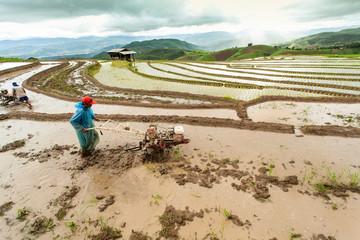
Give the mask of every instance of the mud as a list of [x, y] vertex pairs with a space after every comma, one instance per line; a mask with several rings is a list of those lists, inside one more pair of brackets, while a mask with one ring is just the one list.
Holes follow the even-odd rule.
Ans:
[[104, 201], [106, 202], [104, 203], [99, 207], [99, 211], [102, 212], [107, 209], [108, 206], [112, 205], [115, 201], [114, 198], [116, 197], [113, 195], [109, 195], [111, 196], [106, 197]]
[[153, 239], [142, 232], [134, 231], [133, 230], [130, 236], [129, 240], [151, 240]]
[[[86, 169], [93, 166], [103, 171], [106, 171], [112, 174], [119, 175], [123, 174], [125, 172], [129, 169], [138, 166], [144, 162], [144, 155], [135, 153], [131, 151], [126, 151], [126, 147], [120, 146], [117, 148], [112, 148], [98, 149], [91, 153], [91, 155], [87, 157], [79, 159], [75, 166], [68, 169], [71, 170], [83, 171]], [[77, 153], [80, 154], [80, 152]]]
[[314, 235], [312, 239], [313, 240], [336, 240], [336, 238], [332, 236], [327, 236], [327, 237], [323, 234], [316, 234], [318, 235]]
[[17, 140], [11, 143], [9, 143], [1, 147], [0, 152], [4, 152], [17, 149], [18, 148], [20, 148], [24, 146], [25, 144], [25, 140]]
[[[354, 103], [360, 100], [353, 98], [319, 98], [263, 97], [247, 103], [230, 101], [218, 102], [209, 106], [227, 106], [237, 111], [240, 120], [225, 120], [213, 118], [166, 116], [148, 116], [109, 114], [99, 114], [99, 118], [131, 123], [144, 129], [151, 122], [186, 124], [192, 143], [181, 147], [181, 157], [177, 157], [171, 152], [165, 157], [148, 157], [144, 154], [124, 151], [125, 137], [106, 134], [90, 157], [81, 158], [76, 137], [68, 121], [74, 113], [48, 114], [32, 112], [11, 112], [0, 116], [1, 132], [10, 137], [2, 140], [3, 146], [16, 140], [13, 133], [27, 141], [23, 148], [10, 149], [1, 153], [1, 193], [7, 202], [14, 202], [13, 207], [5, 212], [1, 226], [5, 239], [21, 239], [25, 233], [20, 232], [22, 227], [15, 218], [17, 209], [28, 207], [41, 211], [43, 216], [30, 218], [27, 231], [34, 232], [29, 238], [47, 239], [52, 238], [89, 239], [112, 239], [121, 238], [146, 239], [165, 238], [166, 234], [174, 238], [194, 239], [205, 236], [205, 239], [233, 239], [235, 235], [240, 239], [268, 239], [274, 235], [278, 239], [289, 239], [289, 232], [301, 233], [305, 239], [333, 239], [339, 228], [340, 238], [349, 239], [359, 233], [352, 225], [357, 219], [359, 187], [323, 183], [327, 191], [323, 193], [314, 189], [313, 185], [301, 185], [299, 181], [308, 167], [320, 167], [322, 161], [331, 161], [337, 169], [352, 167], [358, 170], [357, 157], [358, 130], [331, 126], [310, 126], [309, 129], [316, 129], [314, 135], [327, 136], [345, 136], [350, 138], [326, 137], [315, 137], [305, 131], [306, 138], [296, 138], [290, 134], [294, 134], [294, 127], [286, 124], [254, 123], [247, 115], [246, 110], [248, 106], [264, 101], [294, 101]], [[79, 228], [74, 234], [65, 223], [72, 220]], [[158, 204], [151, 204], [156, 193], [164, 197]], [[233, 214], [227, 219], [220, 210], [226, 208]], [[191, 108], [184, 105], [157, 105], [175, 108]], [[331, 204], [338, 204], [338, 211], [331, 210]], [[110, 104], [119, 104], [119, 101], [105, 100]], [[146, 168], [147, 164], [155, 166], [153, 171]], [[16, 120], [33, 120], [37, 122], [20, 121]], [[63, 98], [55, 93], [55, 98]], [[51, 131], [60, 127], [58, 132]], [[88, 203], [95, 199], [96, 203]]]
[[360, 128], [353, 127], [349, 126], [348, 127], [332, 126], [320, 126], [310, 125], [308, 126], [302, 126], [300, 129], [304, 134], [322, 136], [339, 136], [346, 137], [359, 138], [360, 136]]
[[[17, 152], [13, 154], [18, 157], [25, 158], [29, 161], [35, 161], [35, 160], [41, 163], [43, 162], [47, 162], [50, 158], [56, 159], [63, 155], [65, 151], [73, 150], [72, 153], [77, 152], [77, 147], [74, 145], [59, 145], [55, 144], [55, 145], [48, 149], [44, 149], [40, 151], [35, 153], [33, 152]], [[26, 161], [25, 163], [22, 164], [26, 164]]]
[[4, 215], [7, 211], [11, 210], [14, 204], [14, 202], [10, 201], [11, 202], [7, 202], [0, 206], [0, 217]]
[[162, 226], [162, 230], [160, 231], [160, 235], [161, 237], [165, 237], [167, 239], [178, 239], [178, 232], [180, 227], [185, 225], [187, 221], [193, 221], [195, 217], [202, 218], [204, 217], [204, 211], [202, 210], [199, 212], [190, 212], [188, 207], [187, 206], [185, 210], [177, 210], [172, 206], [167, 206], [164, 212], [161, 216], [158, 216], [160, 222]]
[[77, 186], [73, 186], [64, 192], [57, 198], [50, 202], [49, 201], [48, 208], [52, 207], [56, 207], [60, 209], [58, 211], [55, 215], [55, 216], [58, 220], [62, 220], [66, 215], [69, 209], [73, 208], [75, 206], [72, 206], [71, 201], [72, 203], [72, 199], [80, 190], [81, 189]]
[[[231, 178], [236, 181], [230, 184], [236, 190], [250, 193], [252, 192], [255, 199], [262, 201], [270, 197], [269, 189], [267, 185], [271, 184], [280, 188], [285, 192], [294, 185], [298, 185], [299, 183], [297, 176], [286, 176], [283, 180], [279, 180], [279, 177], [270, 176], [265, 174], [270, 170], [264, 167], [259, 168], [260, 175], [255, 175], [248, 172], [249, 171], [238, 170], [239, 166], [237, 164], [238, 161], [232, 161], [228, 159], [219, 160], [214, 158], [211, 162], [219, 167], [214, 168], [211, 164], [207, 164], [208, 168], [202, 169], [196, 165], [193, 167], [183, 164], [175, 165], [174, 168], [182, 168], [187, 174], [171, 174], [171, 177], [180, 185], [184, 185], [187, 183], [197, 184], [202, 187], [208, 188], [212, 188], [214, 184], [219, 184], [223, 178]], [[171, 168], [166, 170], [171, 173]], [[206, 158], [202, 159], [206, 162]]]
[[120, 230], [109, 226], [103, 225], [102, 227], [101, 225], [100, 232], [96, 235], [89, 235], [90, 239], [95, 240], [107, 240], [118, 239], [122, 237], [121, 231]]
[[38, 236], [47, 232], [51, 231], [55, 226], [52, 219], [42, 216], [35, 218], [31, 224], [30, 223], [30, 227], [28, 233], [37, 237]]

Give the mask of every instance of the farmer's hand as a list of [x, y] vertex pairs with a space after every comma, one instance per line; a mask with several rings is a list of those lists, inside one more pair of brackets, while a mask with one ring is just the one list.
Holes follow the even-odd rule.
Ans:
[[93, 119], [96, 121], [100, 121], [100, 119], [96, 118]]
[[86, 132], [87, 130], [88, 129], [84, 128], [83, 127], [82, 132]]

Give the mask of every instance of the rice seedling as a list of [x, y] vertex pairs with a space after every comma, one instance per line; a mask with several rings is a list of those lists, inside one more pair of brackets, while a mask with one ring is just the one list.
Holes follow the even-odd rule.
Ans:
[[223, 164], [225, 164], [230, 163], [230, 159], [228, 158], [226, 158], [222, 160]]
[[352, 172], [348, 169], [344, 171], [346, 172], [349, 179], [349, 186], [352, 187], [358, 187], [360, 182], [360, 170], [359, 170], [356, 172]]
[[17, 211], [17, 215], [16, 219], [18, 219], [20, 221], [24, 221], [29, 214], [30, 214], [30, 210], [28, 208], [24, 207], [25, 208], [19, 209]]
[[92, 239], [118, 239], [122, 237], [122, 235], [120, 229], [116, 229], [118, 228], [108, 226], [107, 223], [101, 222], [101, 226], [100, 231], [97, 236], [92, 236]]
[[302, 235], [303, 234], [298, 234], [290, 232], [289, 231], [290, 235], [290, 240], [292, 240], [296, 238], [300, 238]]
[[190, 194], [193, 196], [197, 198], [201, 198], [201, 196], [193, 194]]
[[331, 183], [335, 185], [338, 185], [341, 180], [342, 177], [344, 172], [343, 171], [339, 173], [334, 170], [330, 167], [326, 165], [323, 165], [323, 168], [326, 170], [327, 176]]
[[154, 166], [150, 164], [146, 164], [145, 167], [150, 171], [154, 173], [156, 172], [156, 170], [155, 166]]
[[224, 215], [227, 219], [230, 219], [232, 215], [231, 212], [227, 211], [224, 207], [222, 210], [222, 211]]
[[55, 226], [52, 219], [44, 216], [43, 216], [35, 219], [35, 220], [31, 225], [29, 232], [29, 234], [31, 234], [37, 236], [44, 233], [49, 231], [55, 227]]
[[325, 193], [328, 191], [328, 190], [324, 184], [322, 183], [319, 183], [311, 185], [316, 189]]
[[334, 203], [333, 205], [332, 203], [332, 208], [333, 210], [337, 210], [338, 208], [336, 203]]
[[162, 196], [158, 194], [157, 195], [152, 197], [153, 198], [156, 205], [160, 205], [159, 204], [158, 200], [163, 200]]
[[78, 226], [72, 221], [69, 221], [65, 223], [66, 226], [70, 228], [71, 232], [74, 234], [77, 230]]
[[286, 145], [282, 144], [281, 143], [280, 148], [287, 149], [288, 149]]
[[175, 158], [179, 160], [181, 156], [180, 155], [180, 148], [178, 145], [177, 148], [173, 150], [173, 154]]
[[272, 163], [269, 168], [269, 170], [268, 177], [271, 178], [272, 176], [271, 177], [272, 173], [272, 172], [275, 167], [274, 163], [273, 165]]

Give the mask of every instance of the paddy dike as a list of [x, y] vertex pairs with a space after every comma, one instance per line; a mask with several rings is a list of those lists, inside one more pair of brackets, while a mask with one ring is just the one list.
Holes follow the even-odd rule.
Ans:
[[[176, 116], [167, 116], [155, 115], [151, 116], [145, 115], [139, 115], [103, 114], [96, 114], [97, 118], [102, 119], [109, 119], [120, 122], [142, 122], [147, 123], [160, 122], [184, 124], [199, 126], [221, 127], [252, 130], [283, 133], [294, 134], [294, 125], [289, 125], [277, 123], [254, 122], [249, 119], [238, 120], [215, 118]], [[360, 138], [360, 129], [355, 127], [327, 126], [316, 126], [308, 125], [301, 128], [301, 129], [304, 134], [325, 136], [339, 136], [356, 138]], [[0, 120], [20, 119], [24, 120], [43, 121], [67, 121], [72, 117], [73, 113], [61, 114], [49, 114], [33, 112], [15, 111], [0, 115]]]

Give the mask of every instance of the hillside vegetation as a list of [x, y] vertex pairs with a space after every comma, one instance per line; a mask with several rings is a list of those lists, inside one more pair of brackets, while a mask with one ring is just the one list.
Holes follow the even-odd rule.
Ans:
[[360, 28], [356, 28], [352, 29], [345, 29], [338, 32], [324, 32], [308, 36], [302, 38], [296, 39], [286, 44], [282, 45], [283, 47], [296, 48], [324, 48], [334, 46], [340, 46], [360, 41]]
[[181, 41], [177, 39], [153, 39], [155, 40], [139, 41], [132, 42], [129, 44], [124, 46], [124, 48], [127, 48], [135, 51], [139, 53], [142, 53], [142, 51], [147, 50], [164, 48], [165, 49], [170, 49], [191, 50], [196, 50], [201, 48], [197, 46], [184, 41]]
[[[360, 38], [360, 28], [356, 29], [348, 29], [337, 32], [317, 34], [295, 40], [287, 45], [270, 46], [268, 45], [251, 45], [247, 47], [236, 47], [214, 52], [209, 52], [201, 50], [195, 45], [175, 39], [159, 39], [144, 41], [135, 41], [123, 47], [136, 51], [135, 58], [139, 60], [167, 60], [200, 61], [228, 61], [248, 59], [252, 59], [262, 57], [268, 57], [282, 55], [317, 55], [355, 57], [360, 53], [360, 42], [352, 41]], [[106, 51], [93, 56], [93, 59], [111, 60]], [[349, 42], [347, 44], [337, 45], [336, 44]], [[328, 46], [328, 44], [335, 44], [335, 45]], [[325, 45], [328, 47], [320, 47]]]

